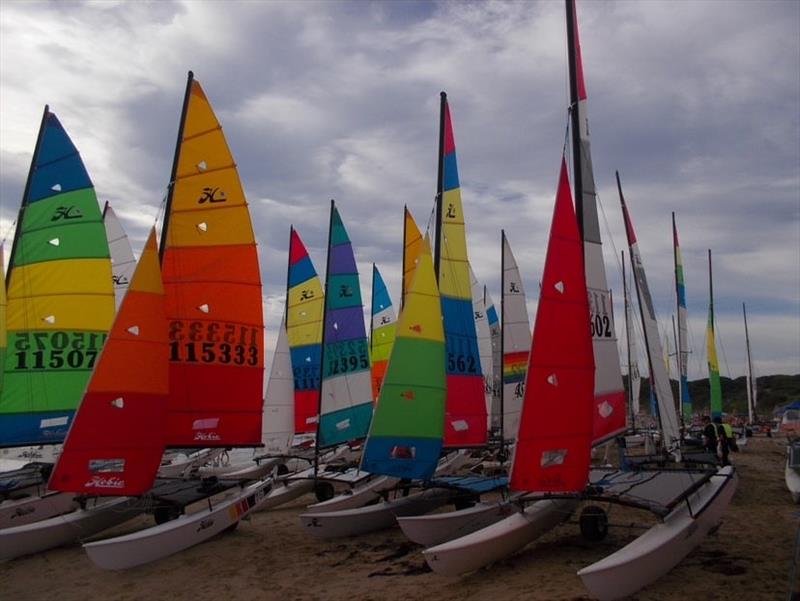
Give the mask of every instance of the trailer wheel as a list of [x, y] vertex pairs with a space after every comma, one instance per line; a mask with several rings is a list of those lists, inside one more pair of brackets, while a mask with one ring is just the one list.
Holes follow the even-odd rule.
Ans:
[[159, 525], [178, 518], [181, 514], [181, 508], [174, 505], [165, 505], [163, 506], [156, 507], [153, 513], [156, 524]]
[[327, 501], [333, 497], [335, 493], [334, 488], [332, 484], [328, 482], [317, 482], [314, 490], [316, 497], [319, 502]]
[[280, 477], [289, 473], [288, 467], [284, 464], [280, 464], [277, 469], [277, 473]]
[[595, 542], [603, 540], [607, 536], [608, 530], [608, 518], [605, 510], [598, 506], [590, 505], [582, 510], [579, 520], [580, 530], [582, 535], [586, 540]]

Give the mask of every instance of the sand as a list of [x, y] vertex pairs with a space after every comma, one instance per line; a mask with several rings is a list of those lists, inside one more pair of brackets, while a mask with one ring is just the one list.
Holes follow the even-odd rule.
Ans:
[[[362, 601], [417, 600], [436, 601], [489, 600], [577, 600], [590, 599], [575, 571], [607, 555], [635, 537], [652, 518], [640, 512], [612, 507], [608, 517], [614, 526], [604, 541], [592, 544], [582, 539], [574, 522], [564, 524], [515, 555], [478, 572], [461, 578], [444, 578], [429, 571], [418, 546], [408, 542], [398, 528], [374, 534], [336, 541], [317, 541], [303, 531], [297, 516], [314, 498], [309, 494], [286, 506], [254, 515], [235, 531], [161, 561], [122, 572], [105, 572], [95, 567], [78, 545], [0, 564], [0, 600], [87, 599], [94, 601], [177, 600], [243, 600]], [[631, 598], [641, 600], [788, 600], [800, 508], [793, 504], [784, 482], [785, 443], [781, 438], [751, 438], [745, 451], [731, 455], [740, 475], [740, 485], [718, 531], [708, 537], [670, 573]], [[153, 522], [144, 517], [122, 528], [128, 530]]]

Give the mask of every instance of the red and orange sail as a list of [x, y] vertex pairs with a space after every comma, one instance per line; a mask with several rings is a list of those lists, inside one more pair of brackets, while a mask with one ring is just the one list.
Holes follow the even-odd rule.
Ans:
[[589, 312], [584, 271], [583, 246], [571, 197], [565, 164], [563, 158], [533, 335], [521, 417], [510, 482], [511, 490], [534, 492], [577, 492], [584, 488], [588, 480], [593, 424], [594, 365], [591, 333], [587, 325]]
[[201, 87], [190, 71], [188, 79], [162, 238], [162, 272], [164, 281], [170, 344], [170, 395], [167, 436], [167, 445], [176, 447], [251, 446], [260, 445], [263, 398], [263, 330], [262, 287], [255, 239], [249, 210], [234, 161], [219, 123]]
[[98, 360], [51, 477], [49, 487], [56, 490], [96, 495], [138, 495], [150, 489], [158, 469], [165, 446], [165, 422], [169, 390], [167, 325], [164, 308], [164, 294], [153, 228], [147, 241], [108, 338]]

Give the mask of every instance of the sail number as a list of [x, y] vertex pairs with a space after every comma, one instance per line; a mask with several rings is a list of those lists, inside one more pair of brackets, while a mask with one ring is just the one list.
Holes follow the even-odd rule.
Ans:
[[474, 356], [452, 353], [447, 353], [447, 369], [448, 373], [477, 373], [477, 362]]
[[86, 332], [46, 331], [48, 332], [23, 332], [13, 334], [16, 363], [13, 369], [17, 370], [62, 369], [92, 369], [107, 337], [107, 333]]
[[259, 364], [259, 350], [258, 339], [261, 329], [248, 326], [210, 321], [194, 321], [172, 320], [169, 325], [170, 353], [170, 361], [193, 363], [197, 362], [255, 366]]
[[609, 339], [613, 339], [614, 335], [614, 331], [612, 318], [610, 292], [603, 290], [589, 289], [588, 296], [590, 315], [590, 327], [592, 338]]
[[362, 370], [369, 369], [370, 365], [368, 354], [368, 348], [365, 340], [351, 340], [349, 341], [341, 341], [325, 345], [324, 356], [326, 367], [324, 376], [328, 377]]
[[595, 315], [590, 318], [590, 324], [591, 334], [593, 338], [612, 338], [611, 322], [608, 315]]

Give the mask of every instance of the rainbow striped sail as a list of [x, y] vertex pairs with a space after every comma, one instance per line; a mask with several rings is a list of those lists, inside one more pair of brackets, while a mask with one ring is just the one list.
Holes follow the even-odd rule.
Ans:
[[358, 271], [351, 242], [335, 204], [331, 200], [331, 211], [326, 278], [325, 311], [322, 358], [322, 371], [317, 448], [324, 448], [364, 438], [367, 434], [372, 416], [373, 402], [368, 343], [366, 335]]
[[316, 432], [318, 419], [323, 312], [324, 308], [324, 296], [320, 280], [305, 246], [296, 230], [292, 227], [290, 233], [290, 243], [287, 285], [287, 303], [286, 326], [294, 380], [295, 433]]
[[672, 217], [675, 276], [678, 320], [677, 339], [677, 350], [678, 368], [680, 380], [679, 385], [679, 401], [681, 406], [684, 423], [691, 423], [693, 410], [692, 401], [689, 391], [687, 374], [688, 362], [688, 337], [687, 314], [684, 274], [682, 259], [679, 244], [674, 211]]
[[428, 479], [433, 475], [442, 449], [446, 388], [444, 333], [442, 323], [441, 303], [434, 274], [429, 245], [426, 239], [397, 324], [396, 337], [376, 408], [362, 461], [362, 469], [371, 473], [411, 479]]
[[722, 416], [722, 398], [721, 385], [718, 360], [716, 351], [715, 338], [714, 308], [713, 293], [712, 265], [711, 260], [711, 251], [709, 248], [708, 253], [709, 275], [709, 308], [707, 328], [707, 356], [710, 390], [710, 406], [712, 418]]
[[108, 245], [94, 188], [78, 152], [56, 116], [45, 108], [20, 211], [7, 276], [8, 309], [7, 320], [8, 350], [3, 364], [4, 380], [0, 403], [0, 446], [63, 442], [114, 317], [114, 295]]
[[519, 269], [509, 243], [503, 230], [502, 237], [503, 268], [502, 273], [502, 316], [503, 364], [503, 421], [502, 432], [504, 440], [512, 440], [516, 438], [524, 394], [525, 379], [528, 366], [528, 358], [531, 345], [531, 330], [526, 303], [526, 298]]
[[103, 211], [103, 220], [108, 241], [112, 265], [112, 277], [114, 286], [116, 307], [118, 309], [130, 283], [134, 271], [136, 267], [136, 261], [128, 237], [110, 204], [106, 201]]
[[373, 398], [377, 400], [380, 389], [386, 370], [389, 358], [395, 337], [396, 317], [388, 291], [377, 267], [373, 264], [372, 293], [370, 352]]
[[237, 169], [220, 124], [201, 86], [189, 71], [162, 234], [161, 257], [170, 339], [170, 391], [166, 445], [180, 447], [254, 446], [261, 443], [264, 369], [262, 288], [257, 248], [249, 210]]
[[437, 240], [434, 265], [436, 270], [441, 297], [447, 353], [447, 397], [444, 447], [468, 447], [484, 445], [487, 441], [487, 417], [482, 374], [473, 313], [464, 215], [461, 197], [453, 130], [446, 94], [442, 91], [440, 121], [440, 150], [437, 213]]
[[142, 494], [151, 488], [165, 448], [167, 401], [169, 393], [169, 345], [164, 304], [165, 298], [153, 227], [130, 282], [130, 287], [120, 307], [103, 351], [98, 360], [50, 480], [49, 488], [85, 494], [118, 496]]

